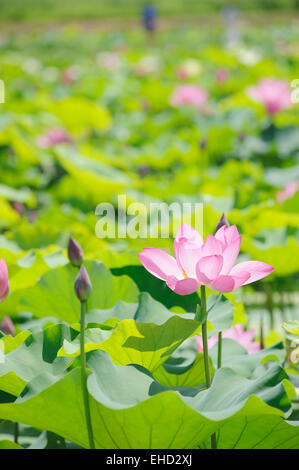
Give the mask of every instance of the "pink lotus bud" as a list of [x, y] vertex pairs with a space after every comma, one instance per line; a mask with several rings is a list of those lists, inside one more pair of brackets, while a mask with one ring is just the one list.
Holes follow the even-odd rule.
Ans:
[[90, 295], [92, 290], [92, 285], [86, 269], [86, 268], [82, 265], [76, 278], [74, 287], [77, 298], [82, 302], [82, 301], [86, 301]]
[[221, 83], [226, 82], [229, 77], [229, 71], [226, 69], [218, 69], [215, 74], [215, 78], [217, 82]]
[[30, 223], [32, 223], [33, 224], [36, 220], [38, 216], [38, 212], [35, 210], [31, 211], [30, 211], [29, 215], [29, 219]]
[[81, 247], [78, 242], [71, 237], [70, 237], [67, 250], [68, 256], [70, 262], [73, 266], [77, 267], [81, 266], [84, 257], [84, 253]]
[[38, 136], [37, 140], [36, 141], [37, 145], [42, 148], [49, 148], [62, 143], [71, 143], [72, 141], [69, 135], [65, 129], [61, 129], [57, 128], [58, 129], [52, 129], [48, 130], [45, 134]]
[[13, 323], [9, 316], [5, 316], [2, 321], [1, 324], [0, 328], [2, 332], [6, 335], [10, 335], [14, 336], [15, 334], [15, 328]]
[[223, 213], [221, 217], [216, 226], [215, 231], [215, 235], [217, 232], [222, 226], [229, 227], [229, 223], [224, 213]]
[[6, 264], [3, 258], [2, 258], [0, 262], [0, 302], [4, 301], [8, 295], [9, 291], [8, 271], [7, 268]]
[[13, 201], [12, 204], [13, 209], [21, 216], [24, 215], [26, 209], [25, 208], [24, 204], [18, 201]]

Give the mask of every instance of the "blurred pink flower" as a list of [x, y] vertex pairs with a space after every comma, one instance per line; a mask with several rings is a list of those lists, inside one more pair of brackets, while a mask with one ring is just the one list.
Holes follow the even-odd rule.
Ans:
[[96, 55], [96, 62], [102, 67], [107, 70], [112, 72], [118, 69], [121, 64], [121, 60], [118, 53], [116, 52], [102, 52]]
[[197, 77], [201, 72], [202, 68], [202, 67], [199, 61], [195, 59], [189, 58], [191, 59], [188, 59], [179, 66], [177, 70], [177, 78], [184, 80]]
[[15, 334], [15, 327], [10, 317], [6, 316], [4, 316], [0, 326], [0, 330], [6, 335], [10, 335], [14, 336]]
[[195, 106], [193, 107], [201, 108], [206, 102], [208, 98], [208, 93], [202, 88], [195, 85], [182, 85], [177, 87], [173, 93], [170, 98], [170, 104], [175, 107], [190, 106]]
[[263, 278], [272, 272], [274, 268], [266, 263], [255, 261], [247, 261], [234, 265], [240, 250], [241, 239], [236, 226], [221, 226], [214, 236], [209, 234], [204, 243], [200, 234], [194, 228], [183, 222], [175, 236], [174, 245], [175, 258], [164, 251], [156, 248], [144, 248], [144, 252], [138, 254], [140, 261], [149, 272], [160, 279], [164, 280], [169, 288], [182, 296], [196, 292], [202, 284], [213, 290], [221, 292], [230, 292], [243, 285], [251, 283]]
[[290, 107], [292, 103], [291, 102], [291, 95], [288, 84], [285, 80], [271, 79], [261, 79], [257, 86], [252, 86], [248, 88], [248, 94], [250, 98], [257, 102], [263, 103], [269, 115], [273, 115], [282, 110]]
[[[242, 325], [235, 325], [226, 331], [222, 332], [222, 338], [226, 338], [235, 340], [237, 342], [246, 349], [249, 354], [257, 352], [260, 350], [260, 345], [253, 340], [254, 336], [254, 330], [245, 331]], [[218, 343], [218, 334], [208, 339], [208, 349], [212, 348], [214, 345]], [[196, 336], [196, 339], [199, 352], [203, 352], [203, 344], [201, 336]]]
[[44, 134], [38, 137], [37, 140], [37, 145], [42, 148], [48, 148], [56, 145], [62, 143], [70, 143], [71, 139], [69, 135], [66, 130], [62, 129], [51, 129]]
[[79, 71], [78, 66], [70, 66], [68, 67], [62, 71], [61, 78], [62, 83], [67, 86], [71, 85], [78, 77], [79, 75]]
[[0, 302], [4, 301], [8, 295], [9, 293], [9, 287], [8, 272], [6, 264], [4, 259], [2, 258], [0, 262]]
[[18, 201], [13, 201], [12, 204], [13, 209], [21, 216], [25, 214], [26, 209], [23, 203]]
[[215, 74], [215, 78], [217, 82], [221, 83], [226, 82], [229, 77], [230, 74], [228, 70], [223, 68], [221, 69], [217, 69]]
[[296, 194], [296, 193], [299, 189], [299, 181], [294, 181], [296, 182], [291, 182], [286, 185], [285, 189], [277, 192], [276, 196], [277, 200], [279, 203], [283, 203], [284, 201], [289, 199]]

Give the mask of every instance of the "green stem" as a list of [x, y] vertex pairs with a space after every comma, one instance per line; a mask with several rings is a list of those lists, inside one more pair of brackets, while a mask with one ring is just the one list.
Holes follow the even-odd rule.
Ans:
[[85, 349], [85, 343], [84, 339], [85, 325], [86, 301], [81, 301], [81, 315], [80, 322], [81, 326], [80, 331], [80, 347], [81, 369], [81, 381], [85, 414], [89, 443], [90, 448], [93, 449], [95, 448], [92, 428], [89, 402], [89, 398], [87, 386], [86, 362]]
[[14, 441], [17, 445], [18, 444], [19, 430], [19, 424], [20, 423], [16, 422], [14, 424]]
[[207, 331], [207, 321], [205, 321], [202, 325], [202, 334], [203, 346], [204, 362], [205, 370], [206, 382], [207, 388], [209, 388], [211, 384], [211, 380], [209, 362], [208, 350]]
[[[205, 320], [202, 325], [202, 333], [203, 349], [205, 369], [206, 383], [207, 388], [209, 388], [211, 384], [211, 379], [209, 361], [208, 349], [207, 330], [207, 320]], [[207, 318], [206, 295], [205, 287], [203, 284], [201, 287], [201, 300], [202, 318]], [[217, 446], [216, 435], [214, 432], [211, 436], [211, 448], [216, 450]]]
[[211, 436], [211, 449], [217, 449], [217, 442], [216, 433], [213, 433]]
[[263, 318], [261, 315], [260, 320], [260, 348], [261, 350], [264, 349], [264, 329]]
[[217, 364], [217, 368], [221, 368], [222, 358], [222, 332], [219, 332], [218, 335], [218, 347]]

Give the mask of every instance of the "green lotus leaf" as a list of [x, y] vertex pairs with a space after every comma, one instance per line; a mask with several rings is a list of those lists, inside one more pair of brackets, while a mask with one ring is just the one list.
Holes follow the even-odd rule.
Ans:
[[0, 449], [23, 449], [23, 447], [18, 444], [15, 443], [15, 442], [8, 440], [1, 440], [0, 443]]
[[[298, 449], [299, 442], [298, 429], [295, 425], [290, 425], [279, 416], [274, 416], [268, 415], [266, 416], [257, 414], [252, 416], [239, 416], [233, 417], [221, 426], [216, 435], [218, 449]], [[210, 441], [200, 444], [200, 448], [210, 448]]]
[[195, 313], [197, 304], [199, 303], [199, 299], [196, 293], [195, 294], [179, 296], [166, 286], [165, 282], [155, 277], [145, 270], [144, 266], [126, 266], [119, 268], [112, 268], [111, 272], [117, 276], [125, 274], [132, 278], [141, 292], [143, 291], [147, 292], [156, 300], [157, 300], [168, 308], [176, 306], [182, 307], [186, 311]]
[[[184, 365], [172, 364], [167, 362], [153, 371], [153, 377], [158, 383], [166, 387], [181, 388], [183, 387], [188, 388], [188, 387], [193, 388], [201, 386], [205, 386], [206, 382], [204, 361], [204, 357], [202, 353], [198, 353], [192, 363], [185, 366]], [[209, 357], [210, 365], [211, 378], [214, 373], [214, 367], [211, 359]]]
[[[86, 329], [84, 336], [85, 342], [85, 349], [84, 347], [86, 353], [93, 350], [101, 349], [101, 344], [111, 336], [111, 332], [98, 328], [93, 327], [93, 328]], [[80, 334], [75, 340], [71, 342], [64, 338], [63, 345], [57, 353], [57, 357], [76, 357], [80, 355]]]
[[[177, 392], [168, 390], [155, 394], [154, 380], [148, 375], [132, 366], [116, 366], [107, 354], [98, 350], [88, 354], [88, 366], [93, 372], [88, 379], [88, 388], [91, 395], [90, 401], [93, 431], [97, 448], [196, 448], [218, 429], [240, 417], [248, 419], [262, 416], [267, 423], [268, 418], [278, 417], [283, 424], [283, 412], [289, 409], [290, 405], [281, 382], [286, 375], [279, 366], [272, 367], [261, 377], [251, 380], [241, 377], [229, 368], [224, 368], [216, 372], [210, 389], [200, 392], [195, 397], [183, 397]], [[13, 403], [0, 404], [0, 419], [8, 419], [22, 422], [41, 429], [47, 429], [83, 447], [88, 447], [88, 441], [84, 418], [82, 395], [80, 387], [80, 370], [78, 367], [49, 385], [44, 381], [45, 388], [41, 389], [35, 394], [25, 395]], [[281, 436], [281, 441], [291, 436], [298, 445], [298, 433], [296, 441], [294, 427], [286, 423]], [[47, 407], [42, 406], [46, 401]]]
[[26, 330], [19, 332], [16, 336], [14, 336], [8, 335], [2, 338], [2, 342], [4, 346], [4, 350], [5, 354], [6, 354], [12, 351], [20, 346], [30, 335], [30, 331]]
[[[234, 318], [234, 307], [232, 303], [223, 295], [215, 296], [217, 295], [210, 295], [207, 300], [208, 322], [208, 329], [215, 330], [215, 332], [221, 331], [229, 329], [232, 325]], [[209, 333], [210, 336], [213, 333]]]
[[68, 128], [71, 132], [78, 133], [84, 131], [87, 127], [102, 129], [107, 129], [110, 125], [111, 119], [109, 111], [104, 107], [92, 101], [77, 97], [70, 97], [72, 98], [67, 98], [54, 102], [49, 102], [46, 108], [60, 119], [66, 128]]
[[25, 387], [27, 382], [19, 377], [18, 377], [14, 371], [12, 371], [0, 376], [0, 390], [5, 392], [15, 397], [18, 397], [21, 393]]
[[80, 155], [78, 152], [71, 148], [60, 146], [59, 151], [57, 148], [56, 155], [58, 160], [65, 169], [74, 179], [72, 187], [79, 185], [79, 194], [84, 194], [87, 190], [87, 194], [92, 193], [98, 197], [101, 195], [106, 197], [124, 191], [131, 183], [130, 178], [122, 172], [112, 166], [103, 163], [97, 160]]
[[[133, 303], [131, 308], [125, 304], [128, 314], [120, 307], [124, 307], [123, 303], [117, 304], [111, 309], [107, 311], [96, 310], [90, 311], [87, 315], [87, 322], [94, 321], [96, 326], [105, 327], [105, 323], [99, 325], [103, 321], [107, 321], [107, 314], [112, 316], [116, 315], [120, 321], [111, 335], [105, 341], [105, 334], [100, 331], [96, 342], [92, 342], [89, 338], [85, 338], [85, 352], [98, 349], [108, 352], [116, 364], [137, 364], [152, 371], [159, 366], [188, 338], [201, 331], [199, 323], [194, 320], [194, 314], [185, 313], [180, 316], [175, 315], [145, 292], [139, 296], [138, 307]], [[220, 330], [231, 325], [233, 318], [233, 308], [231, 302], [222, 296], [210, 296], [208, 301], [209, 317]], [[79, 337], [71, 344], [65, 341], [63, 347], [59, 352], [59, 356], [76, 357], [80, 353]], [[215, 333], [214, 326], [209, 322], [207, 327]]]
[[[282, 363], [285, 357], [285, 353], [283, 343], [279, 342], [269, 347], [255, 353], [248, 354], [246, 350], [238, 343], [232, 339], [224, 338], [222, 340], [222, 366], [229, 367], [237, 373], [246, 377], [250, 378], [254, 373], [258, 373], [258, 367], [261, 373], [264, 373], [268, 361], [275, 361]], [[209, 354], [215, 364], [217, 364], [218, 350], [218, 343], [209, 350]]]
[[299, 321], [295, 320], [291, 321], [289, 321], [282, 324], [282, 328], [283, 328], [288, 332], [299, 336]]
[[[78, 333], [71, 331], [69, 327], [63, 324], [57, 324], [38, 332], [32, 333], [28, 336], [28, 332], [24, 335], [20, 334], [23, 341], [19, 346], [13, 349], [9, 348], [9, 352], [4, 355], [4, 360], [0, 365], [0, 383], [4, 384], [6, 391], [10, 385], [13, 388], [20, 386], [20, 380], [28, 382], [38, 375], [45, 372], [51, 375], [55, 376], [64, 374], [66, 368], [70, 360], [67, 358], [57, 358], [57, 353], [63, 344], [63, 339], [73, 340], [72, 336]], [[15, 375], [17, 376], [19, 380], [16, 379]]]
[[[77, 271], [72, 265], [67, 265], [50, 270], [43, 275], [35, 286], [17, 291], [10, 296], [8, 306], [6, 303], [6, 308], [12, 309], [14, 304], [14, 310], [31, 312], [36, 318], [47, 317], [53, 317], [69, 323], [77, 323], [80, 317], [80, 302], [76, 297], [74, 291], [74, 283], [77, 275]], [[102, 263], [95, 261], [86, 261], [85, 265], [90, 277], [93, 287], [92, 293], [88, 301], [88, 305], [89, 309], [112, 307], [118, 300], [133, 302], [137, 300], [138, 292], [137, 288], [133, 281], [126, 276], [118, 277], [112, 276], [110, 272]]]
[[45, 248], [49, 245], [56, 245], [65, 246], [67, 242], [68, 236], [55, 227], [50, 225], [46, 223], [30, 224], [24, 222], [21, 224], [10, 233], [6, 235], [9, 239], [15, 241], [20, 248], [25, 251], [36, 248]]
[[[85, 343], [85, 348], [86, 352], [98, 349], [107, 352], [115, 363], [120, 365], [135, 364], [142, 366], [150, 371], [154, 370], [162, 364], [183, 341], [194, 334], [198, 330], [199, 326], [198, 322], [173, 315], [165, 323], [158, 325], [151, 323], [144, 323], [129, 319], [121, 321], [112, 332], [95, 329], [95, 331], [89, 330]], [[64, 341], [63, 348], [58, 352], [58, 356], [77, 357], [80, 353], [79, 337], [76, 341], [71, 343]], [[93, 342], [89, 340], [93, 338]]]

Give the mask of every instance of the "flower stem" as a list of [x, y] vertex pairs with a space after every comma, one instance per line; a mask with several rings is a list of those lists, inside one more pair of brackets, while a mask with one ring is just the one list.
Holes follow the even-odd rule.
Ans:
[[[206, 383], [207, 388], [209, 388], [211, 384], [211, 379], [209, 361], [208, 349], [207, 330], [207, 322], [206, 318], [202, 325], [202, 333], [203, 349], [205, 369]], [[207, 317], [206, 294], [205, 287], [203, 284], [201, 287], [201, 301], [202, 317], [205, 318]], [[216, 435], [214, 432], [211, 436], [211, 449], [217, 449]]]
[[18, 444], [19, 432], [19, 424], [18, 422], [14, 422], [14, 441], [17, 445]]
[[205, 321], [202, 325], [202, 334], [203, 346], [204, 360], [205, 370], [206, 382], [207, 388], [209, 388], [211, 384], [211, 380], [209, 362], [208, 350], [207, 335], [207, 322]]
[[222, 332], [219, 332], [218, 335], [218, 347], [217, 364], [217, 368], [221, 368], [222, 358]]
[[80, 347], [81, 369], [81, 381], [85, 414], [89, 442], [89, 446], [92, 450], [95, 448], [92, 428], [89, 401], [89, 397], [87, 387], [86, 361], [84, 344], [85, 345], [84, 339], [85, 325], [86, 301], [81, 301], [81, 312], [80, 325], [81, 323], [80, 332]]

